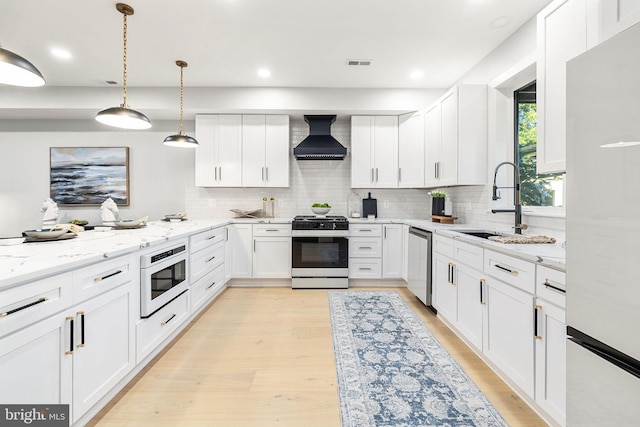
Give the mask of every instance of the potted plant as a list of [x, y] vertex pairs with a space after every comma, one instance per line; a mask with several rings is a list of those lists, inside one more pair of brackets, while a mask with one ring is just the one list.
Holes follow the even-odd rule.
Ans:
[[436, 216], [440, 216], [444, 215], [445, 205], [445, 199], [447, 195], [446, 191], [439, 190], [435, 190], [428, 193], [432, 198], [432, 215]]

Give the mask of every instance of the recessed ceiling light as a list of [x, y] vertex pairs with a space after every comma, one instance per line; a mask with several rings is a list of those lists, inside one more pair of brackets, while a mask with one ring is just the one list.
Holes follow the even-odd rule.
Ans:
[[605, 144], [600, 145], [601, 148], [621, 148], [640, 145], [640, 141], [622, 141], [618, 142]]
[[415, 70], [410, 74], [410, 78], [413, 79], [418, 79], [422, 77], [423, 77], [424, 74], [423, 71], [419, 70]]
[[268, 69], [262, 68], [257, 71], [258, 76], [265, 78], [270, 77], [271, 73]]
[[510, 24], [512, 20], [512, 16], [503, 16], [495, 19], [490, 22], [490, 27], [494, 29], [498, 29], [503, 28]]
[[51, 51], [52, 55], [56, 56], [57, 58], [64, 59], [70, 59], [72, 56], [70, 52], [66, 50], [58, 48], [52, 48]]

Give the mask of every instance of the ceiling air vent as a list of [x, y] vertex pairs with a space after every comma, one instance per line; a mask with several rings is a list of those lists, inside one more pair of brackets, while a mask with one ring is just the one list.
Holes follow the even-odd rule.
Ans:
[[347, 65], [350, 66], [370, 66], [371, 64], [371, 60], [347, 60]]

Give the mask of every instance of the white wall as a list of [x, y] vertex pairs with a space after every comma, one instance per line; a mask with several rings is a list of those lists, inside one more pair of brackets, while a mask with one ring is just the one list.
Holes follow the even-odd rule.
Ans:
[[[100, 146], [130, 146], [130, 206], [119, 208], [122, 219], [133, 219], [148, 215], [155, 220], [166, 214], [183, 210], [186, 188], [192, 185], [194, 178], [193, 169], [194, 151], [163, 146], [163, 139], [178, 129], [172, 131], [137, 132], [132, 131], [92, 132], [0, 132], [0, 236], [19, 236], [22, 231], [41, 227], [42, 214], [40, 208], [43, 200], [49, 197], [49, 147]], [[67, 222], [72, 219], [88, 219], [93, 225], [100, 222], [100, 207], [60, 207], [59, 212], [59, 222]]]

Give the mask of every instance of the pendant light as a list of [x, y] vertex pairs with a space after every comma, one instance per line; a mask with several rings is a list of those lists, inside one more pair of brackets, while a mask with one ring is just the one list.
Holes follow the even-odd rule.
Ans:
[[183, 69], [188, 66], [187, 62], [179, 60], [175, 64], [180, 67], [180, 129], [178, 134], [167, 136], [163, 143], [165, 145], [184, 148], [195, 148], [199, 146], [199, 144], [195, 138], [189, 136], [184, 133], [183, 120]]
[[134, 15], [134, 10], [131, 6], [121, 3], [116, 3], [116, 9], [123, 14], [123, 102], [120, 106], [108, 108], [100, 111], [95, 117], [97, 121], [112, 126], [127, 129], [147, 129], [151, 127], [151, 122], [145, 115], [128, 107], [127, 102], [127, 15]]
[[3, 49], [0, 44], [0, 84], [28, 87], [36, 87], [45, 85], [45, 81], [42, 75], [34, 65], [24, 58], [10, 51]]

